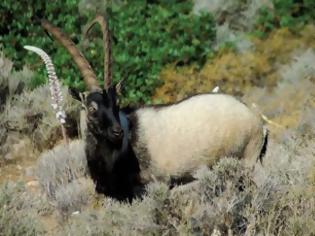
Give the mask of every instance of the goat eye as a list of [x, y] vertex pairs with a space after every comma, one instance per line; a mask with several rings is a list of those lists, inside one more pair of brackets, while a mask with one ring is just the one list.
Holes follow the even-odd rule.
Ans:
[[88, 111], [92, 113], [94, 113], [96, 110], [97, 109], [93, 106], [89, 106]]
[[90, 113], [94, 113], [98, 108], [98, 104], [96, 102], [92, 101], [89, 106], [88, 109], [88, 110]]

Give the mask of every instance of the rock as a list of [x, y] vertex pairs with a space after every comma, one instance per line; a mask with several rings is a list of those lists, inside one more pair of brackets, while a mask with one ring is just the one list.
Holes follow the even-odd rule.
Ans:
[[39, 186], [39, 182], [35, 180], [27, 182], [26, 186], [27, 184], [27, 187], [38, 187]]

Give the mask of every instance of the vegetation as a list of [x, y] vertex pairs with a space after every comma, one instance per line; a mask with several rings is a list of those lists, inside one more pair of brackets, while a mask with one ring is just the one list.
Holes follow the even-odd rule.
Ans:
[[273, 31], [274, 29], [283, 27], [287, 27], [293, 30], [305, 25], [314, 21], [315, 17], [315, 2], [311, 0], [273, 0], [273, 9], [266, 7], [262, 7], [260, 10], [260, 15], [257, 21], [256, 25], [257, 31], [256, 29], [256, 34], [260, 36], [264, 36], [268, 33]]
[[[0, 56], [0, 235], [210, 235], [314, 235], [315, 229], [315, 164], [314, 160], [315, 118], [315, 47], [314, 4], [312, 0], [216, 1], [188, 1], [174, 0], [142, 1], [68, 0], [64, 2], [20, 1], [14, 4], [8, 0], [0, 2], [0, 37], [3, 52]], [[48, 98], [48, 89], [42, 63], [39, 58], [21, 49], [24, 44], [32, 44], [43, 48], [53, 57], [58, 73], [65, 84], [83, 88], [77, 69], [64, 49], [45, 35], [33, 16], [44, 17], [64, 29], [83, 50], [101, 78], [102, 64], [101, 33], [97, 28], [92, 31], [87, 45], [83, 43], [81, 34], [83, 25], [92, 19], [97, 10], [108, 14], [114, 37], [115, 82], [124, 78], [124, 103], [137, 102], [173, 102], [199, 92], [209, 92], [218, 84], [222, 92], [235, 95], [259, 113], [263, 113], [269, 120], [266, 124], [270, 132], [270, 139], [262, 166], [258, 164], [253, 172], [243, 167], [239, 161], [228, 157], [211, 168], [202, 167], [193, 174], [197, 181], [170, 189], [162, 182], [148, 183], [146, 195], [132, 203], [121, 203], [95, 193], [94, 185], [87, 172], [83, 140], [78, 140], [78, 121], [80, 105], [68, 96], [66, 85], [62, 88], [67, 116], [67, 129], [71, 139], [69, 144], [61, 143], [62, 137]]]
[[44, 207], [45, 203], [38, 198], [30, 194], [26, 193], [23, 183], [8, 183], [1, 186], [0, 189], [0, 235], [35, 235], [38, 233], [43, 232], [40, 227], [40, 223], [36, 217], [38, 208], [40, 206]]
[[77, 11], [77, 6], [78, 2], [75, 0], [68, 0], [66, 2], [59, 2], [55, 1], [50, 3], [38, 0], [26, 1], [20, 1], [12, 4], [12, 1], [6, 0], [0, 2], [0, 41], [2, 45], [4, 54], [9, 57], [14, 61], [14, 67], [19, 70], [26, 64], [30, 65], [31, 69], [38, 71], [32, 79], [30, 86], [34, 88], [46, 82], [46, 77], [44, 73], [44, 68], [39, 58], [29, 53], [23, 49], [23, 45], [33, 45], [43, 48], [56, 59], [53, 61], [56, 63], [58, 73], [65, 83], [77, 85], [78, 81], [72, 79], [79, 77], [75, 67], [71, 63], [70, 57], [63, 48], [54, 44], [41, 28], [39, 23], [36, 18], [44, 17], [57, 25], [62, 25], [63, 30], [69, 33], [74, 41], [78, 43], [82, 24], [82, 17], [78, 16]]
[[[189, 1], [160, 1], [153, 3], [143, 0], [138, 0], [127, 3], [109, 5], [106, 12], [110, 20], [110, 26], [112, 30], [114, 39], [113, 51], [114, 63], [114, 81], [124, 80], [124, 101], [149, 103], [152, 92], [159, 83], [158, 76], [161, 69], [165, 64], [173, 62], [180, 65], [192, 63], [203, 64], [211, 50], [210, 46], [215, 36], [214, 22], [210, 14], [191, 15], [192, 3]], [[63, 29], [76, 43], [82, 42], [81, 29], [86, 23], [92, 19], [95, 12], [83, 11], [82, 16], [78, 16], [78, 10], [77, 1], [56, 2], [52, 3], [34, 0], [26, 3], [22, 1], [12, 5], [10, 1], [3, 1], [0, 6], [1, 19], [0, 23], [1, 41], [7, 46], [3, 48], [4, 54], [14, 60], [16, 68], [20, 68], [26, 61], [35, 71], [42, 63], [33, 55], [28, 55], [23, 49], [23, 45], [33, 45], [45, 49], [53, 58], [59, 75], [66, 85], [83, 88], [83, 84], [77, 69], [66, 52], [61, 46], [51, 42], [50, 38], [45, 35], [36, 18], [44, 17]], [[89, 48], [85, 54], [97, 72], [98, 77], [102, 82], [102, 51], [101, 34], [96, 34], [89, 43]], [[47, 79], [42, 71], [34, 76], [31, 86], [36, 87]], [[13, 15], [21, 15], [22, 17], [17, 19]], [[27, 10], [24, 9], [27, 4]]]
[[[304, 79], [305, 75], [313, 71], [314, 64], [311, 56], [312, 52], [311, 48], [315, 48], [315, 43], [313, 35], [315, 34], [315, 29], [314, 25], [308, 25], [300, 30], [299, 34], [292, 33], [286, 28], [276, 30], [264, 39], [256, 38], [250, 38], [251, 46], [245, 50], [240, 51], [229, 48], [221, 49], [212, 60], [210, 60], [199, 70], [193, 66], [185, 66], [179, 69], [172, 65], [163, 68], [160, 74], [160, 79], [164, 81], [163, 85], [156, 89], [152, 99], [156, 102], [174, 102], [196, 93], [203, 93], [211, 91], [215, 86], [219, 86], [222, 92], [239, 96], [243, 96], [256, 87], [265, 87], [269, 89], [276, 89], [277, 84], [281, 82], [283, 78], [283, 74], [286, 70], [285, 77], [290, 77], [292, 81], [297, 81], [297, 78]], [[294, 62], [297, 58], [306, 51], [310, 51], [302, 61]], [[244, 40], [246, 44], [249, 38], [244, 38], [239, 41], [240, 45]]]

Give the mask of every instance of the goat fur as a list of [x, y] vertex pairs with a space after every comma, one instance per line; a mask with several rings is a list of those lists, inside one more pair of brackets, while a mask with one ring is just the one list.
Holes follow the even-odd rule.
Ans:
[[[124, 200], [128, 199], [130, 201], [135, 197], [137, 188], [141, 187], [139, 174], [140, 170], [138, 161], [132, 149], [131, 148], [127, 138], [128, 130], [127, 125], [121, 125], [126, 133], [123, 139], [122, 145], [118, 147], [114, 147], [108, 140], [97, 137], [88, 128], [86, 131], [86, 145], [85, 149], [87, 157], [87, 163], [91, 177], [96, 185], [96, 191], [120, 200]], [[122, 115], [121, 120], [125, 119]]]
[[264, 142], [264, 130], [262, 121], [259, 116], [251, 111], [247, 106], [231, 96], [222, 94], [203, 94], [194, 96], [177, 103], [168, 105], [143, 107], [136, 110], [129, 114], [132, 125], [132, 135], [131, 142], [135, 152], [139, 160], [142, 178], [145, 182], [153, 179], [168, 180], [171, 178], [181, 178], [190, 174], [200, 166], [203, 165], [211, 166], [222, 157], [231, 156], [236, 158], [243, 159], [246, 166], [252, 167], [260, 157], [260, 155]]
[[[89, 171], [92, 178], [96, 185], [96, 191], [120, 200], [124, 200], [128, 199], [130, 201], [134, 198], [138, 191], [141, 191], [141, 186], [139, 174], [140, 170], [138, 160], [135, 155], [133, 150], [130, 145], [128, 137], [129, 131], [129, 123], [125, 114], [114, 107], [116, 105], [110, 101], [115, 100], [115, 94], [113, 89], [101, 92], [92, 92], [85, 98], [78, 93], [74, 88], [69, 90], [74, 98], [82, 101], [85, 108], [86, 122], [80, 122], [80, 126], [85, 129], [85, 141], [86, 145], [85, 149]], [[123, 131], [122, 137], [114, 140], [108, 136], [108, 132], [116, 121]], [[94, 111], [87, 111], [89, 107], [93, 106], [92, 103], [98, 108]]]

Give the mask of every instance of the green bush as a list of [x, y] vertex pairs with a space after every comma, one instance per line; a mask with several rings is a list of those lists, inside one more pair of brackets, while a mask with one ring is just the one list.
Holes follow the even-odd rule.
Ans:
[[21, 69], [23, 65], [28, 64], [32, 70], [37, 71], [31, 83], [31, 87], [35, 87], [46, 82], [46, 78], [44, 71], [44, 67], [40, 59], [32, 54], [23, 49], [23, 45], [34, 45], [42, 48], [53, 57], [54, 62], [56, 65], [57, 72], [66, 84], [73, 84], [77, 86], [78, 81], [73, 79], [79, 77], [77, 70], [72, 64], [69, 56], [63, 48], [54, 44], [41, 27], [39, 23], [35, 20], [35, 16], [39, 18], [44, 17], [56, 25], [62, 26], [63, 30], [70, 33], [71, 38], [77, 43], [80, 38], [76, 36], [81, 32], [82, 18], [78, 16], [77, 11], [78, 0], [55, 1], [25, 0], [14, 2], [8, 0], [0, 1], [0, 41], [3, 46], [3, 53], [7, 56], [14, 62], [14, 69]]
[[[179, 65], [190, 63], [202, 64], [211, 50], [211, 45], [215, 35], [214, 22], [210, 14], [191, 15], [192, 3], [189, 1], [152, 1], [138, 0], [136, 1], [127, 1], [123, 3], [109, 5], [106, 10], [109, 16], [110, 26], [113, 33], [114, 81], [124, 80], [125, 102], [149, 102], [150, 95], [159, 83], [158, 76], [162, 66], [169, 63], [175, 63]], [[76, 43], [81, 42], [82, 34], [82, 28], [88, 21], [92, 20], [95, 13], [84, 8], [84, 12], [78, 13], [78, 7], [79, 1], [74, 0], [58, 1], [46, 1], [34, 0], [28, 1], [22, 0], [13, 4], [11, 0], [5, 0], [0, 2], [0, 41], [4, 46], [3, 50], [5, 55], [13, 59], [15, 68], [20, 68], [26, 63], [34, 70], [39, 72], [34, 76], [31, 86], [35, 87], [45, 82], [46, 78], [43, 65], [39, 58], [27, 52], [22, 47], [27, 44], [34, 45], [42, 48], [52, 56], [58, 74], [65, 84], [83, 89], [84, 85], [76, 67], [65, 49], [57, 43], [52, 43], [51, 39], [46, 35], [35, 18], [46, 18], [53, 24], [62, 28], [71, 38]], [[89, 43], [89, 48], [84, 53], [95, 69], [98, 78], [102, 81], [103, 61], [101, 34], [95, 29]], [[95, 7], [94, 9], [104, 8], [106, 1], [97, 2], [103, 7]], [[88, 1], [89, 4], [97, 4]], [[93, 40], [93, 36], [98, 39]]]
[[256, 27], [257, 28], [256, 33], [260, 36], [265, 36], [269, 32], [276, 28], [287, 27], [292, 30], [299, 26], [302, 26], [315, 20], [315, 1], [311, 0], [272, 0], [274, 8], [273, 10], [267, 7], [262, 7], [260, 11], [260, 15], [257, 20]]
[[158, 83], [157, 79], [160, 71], [163, 66], [169, 63], [175, 63], [179, 65], [195, 62], [203, 64], [211, 49], [211, 44], [215, 36], [214, 27], [214, 22], [210, 14], [203, 14], [199, 16], [190, 14], [192, 6], [190, 2], [178, 3], [173, 3], [178, 1], [163, 2], [159, 4], [146, 4], [144, 0], [134, 1], [132, 7], [127, 4], [111, 10], [109, 14], [112, 23], [114, 35], [117, 42], [114, 49], [115, 73], [115, 80], [126, 79], [125, 90], [128, 99], [135, 102], [140, 101], [148, 102], [151, 93]]

